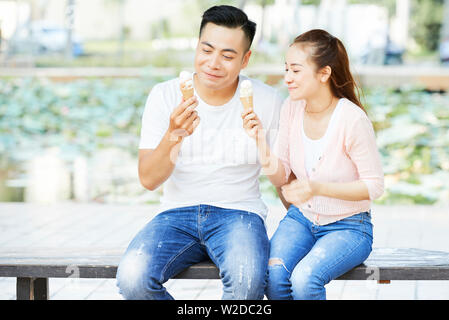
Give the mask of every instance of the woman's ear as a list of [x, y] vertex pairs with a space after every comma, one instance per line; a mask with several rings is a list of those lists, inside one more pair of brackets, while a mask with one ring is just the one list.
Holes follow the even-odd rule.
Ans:
[[319, 79], [323, 84], [327, 82], [331, 76], [332, 70], [330, 66], [326, 66], [322, 68], [319, 73]]

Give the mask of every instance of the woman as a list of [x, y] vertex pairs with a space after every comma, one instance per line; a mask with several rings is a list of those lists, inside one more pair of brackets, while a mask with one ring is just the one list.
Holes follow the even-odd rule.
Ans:
[[[350, 72], [348, 56], [342, 42], [323, 30], [312, 30], [297, 37], [287, 50], [285, 81], [289, 90], [289, 96], [282, 107], [278, 136], [273, 152], [269, 149], [262, 126], [256, 114], [251, 110], [242, 114], [244, 127], [248, 134], [256, 140], [260, 160], [265, 174], [276, 187], [281, 187], [281, 196], [291, 205], [270, 242], [269, 274], [266, 294], [269, 299], [326, 299], [326, 292], [323, 286], [363, 262], [369, 255], [372, 249], [371, 201], [382, 195], [384, 183], [380, 157], [376, 145], [374, 130], [358, 97], [356, 84]], [[290, 182], [290, 174], [298, 177]]]

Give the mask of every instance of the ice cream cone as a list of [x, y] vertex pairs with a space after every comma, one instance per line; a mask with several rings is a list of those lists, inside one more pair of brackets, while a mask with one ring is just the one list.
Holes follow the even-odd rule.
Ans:
[[251, 95], [252, 96], [240, 97], [240, 99], [242, 104], [245, 111], [246, 111], [251, 108], [253, 108], [253, 96]]
[[194, 90], [192, 77], [191, 73], [190, 73], [186, 71], [182, 71], [179, 76], [180, 82], [180, 89], [182, 93], [184, 101], [190, 98], [194, 95]]
[[184, 101], [188, 100], [190, 98], [194, 95], [194, 89], [193, 87], [189, 87], [182, 84], [181, 85], [181, 90], [183, 97]]
[[252, 84], [250, 80], [245, 80], [241, 82], [240, 91], [240, 99], [245, 111], [251, 108], [253, 108], [253, 91]]

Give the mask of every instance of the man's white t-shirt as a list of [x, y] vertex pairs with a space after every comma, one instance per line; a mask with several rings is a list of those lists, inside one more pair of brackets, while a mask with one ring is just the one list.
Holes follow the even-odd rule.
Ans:
[[[233, 98], [227, 103], [221, 106], [212, 106], [207, 104], [195, 93], [198, 99], [198, 105], [196, 109], [200, 118], [200, 123], [192, 135], [184, 138], [175, 167], [171, 175], [163, 184], [163, 194], [158, 212], [176, 208], [204, 204], [224, 208], [241, 210], [256, 213], [265, 220], [268, 210], [261, 198], [259, 186], [260, 165], [255, 140], [247, 135], [243, 128], [243, 122], [241, 115], [243, 108], [239, 98], [240, 83], [244, 80], [250, 78], [240, 75], [239, 80], [239, 85]], [[159, 84], [155, 85], [148, 97], [142, 119], [142, 128], [139, 149], [155, 149], [168, 129], [170, 116], [174, 109], [180, 104], [182, 97], [179, 87], [179, 77]], [[283, 99], [275, 89], [257, 80], [251, 79], [253, 86], [254, 111], [258, 116], [267, 132], [267, 138], [270, 146], [274, 145], [278, 128], [280, 111]]]

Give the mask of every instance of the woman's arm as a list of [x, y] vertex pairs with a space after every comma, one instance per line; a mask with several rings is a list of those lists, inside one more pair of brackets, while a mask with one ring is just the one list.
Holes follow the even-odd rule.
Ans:
[[345, 183], [317, 182], [311, 181], [310, 183], [313, 195], [324, 196], [338, 199], [351, 201], [372, 200], [376, 199], [382, 195], [384, 186], [384, 179], [380, 156], [377, 147], [375, 135], [372, 125], [367, 116], [363, 114], [362, 116], [356, 118], [347, 134], [347, 137], [345, 145], [348, 155], [353, 162], [359, 175], [359, 180]]
[[367, 189], [368, 195], [368, 199], [374, 200], [380, 197], [384, 191], [384, 177], [381, 159], [377, 146], [375, 133], [371, 123], [367, 116], [364, 115], [356, 120], [354, 124], [348, 132], [345, 147], [348, 155], [356, 167], [359, 176], [359, 180]]
[[[282, 203], [287, 210], [288, 210], [291, 204], [291, 203], [286, 200], [282, 192], [281, 187], [281, 186], [277, 187], [276, 186], [276, 190]], [[294, 173], [291, 173], [288, 180], [287, 184], [288, 184], [294, 180], [296, 179], [296, 177]]]
[[261, 164], [263, 172], [269, 179], [272, 184], [277, 188], [287, 183], [286, 175], [286, 171], [283, 164], [271, 151], [266, 140], [265, 134], [261, 130], [257, 134], [258, 136], [256, 142], [258, 149], [259, 160]]
[[251, 138], [255, 139], [257, 147], [259, 160], [264, 174], [267, 176], [270, 181], [275, 187], [279, 187], [287, 183], [286, 170], [281, 160], [274, 155], [268, 144], [265, 131], [260, 120], [251, 108], [242, 113], [243, 126], [246, 132]]
[[367, 117], [360, 117], [355, 122], [348, 134], [348, 138], [345, 147], [349, 156], [355, 165], [359, 176], [359, 180], [345, 183], [311, 181], [303, 179], [294, 181], [282, 187], [282, 192], [286, 201], [298, 205], [308, 201], [314, 196], [323, 196], [338, 199], [352, 201], [372, 200], [376, 199], [382, 195], [384, 186], [384, 180], [380, 157], [377, 149], [374, 132], [371, 123]]
[[[284, 198], [285, 202], [293, 204], [298, 207], [302, 204], [308, 201], [315, 196], [324, 196], [343, 200], [354, 201], [368, 200], [370, 199], [367, 187], [363, 181], [357, 181], [346, 183], [325, 183], [307, 180], [305, 179], [297, 179], [281, 187], [281, 192]], [[283, 202], [285, 207], [284, 200]]]
[[369, 200], [370, 198], [366, 184], [362, 180], [352, 182], [344, 183], [326, 183], [320, 182], [310, 181], [312, 192], [314, 196], [324, 196], [343, 200], [354, 201]]

